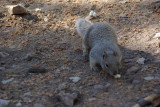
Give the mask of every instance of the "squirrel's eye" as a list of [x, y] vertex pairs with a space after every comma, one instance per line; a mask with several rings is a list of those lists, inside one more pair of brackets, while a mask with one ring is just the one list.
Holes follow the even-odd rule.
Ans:
[[107, 69], [109, 66], [107, 63], [106, 65]]

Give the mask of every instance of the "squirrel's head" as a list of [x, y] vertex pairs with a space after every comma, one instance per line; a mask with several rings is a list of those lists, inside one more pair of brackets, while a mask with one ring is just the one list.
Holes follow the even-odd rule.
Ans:
[[103, 62], [102, 60], [103, 63], [101, 65], [103, 70], [108, 72], [109, 74], [113, 76], [114, 75], [118, 74], [119, 67], [120, 69], [121, 67], [121, 61], [122, 57], [121, 54], [116, 53], [118, 52], [110, 51], [106, 51], [108, 52], [104, 52], [103, 55]]

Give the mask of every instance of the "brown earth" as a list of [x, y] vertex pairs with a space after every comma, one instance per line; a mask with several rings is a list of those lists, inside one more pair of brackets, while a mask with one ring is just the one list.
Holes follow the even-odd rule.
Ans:
[[[36, 107], [36, 103], [43, 105], [46, 107], [65, 106], [64, 102], [59, 100], [57, 96], [60, 92], [71, 93], [78, 93], [78, 99], [74, 102], [74, 106], [95, 107], [130, 107], [138, 102], [138, 100], [151, 94], [160, 92], [160, 51], [159, 40], [152, 37], [157, 33], [160, 32], [160, 22], [159, 13], [155, 12], [153, 5], [154, 0], [112, 0], [108, 2], [104, 0], [100, 1], [93, 0], [89, 1], [79, 0], [5, 0], [0, 0], [0, 52], [5, 53], [4, 57], [0, 57], [0, 81], [6, 80], [14, 77], [14, 80], [6, 84], [0, 83], [0, 99], [9, 100], [10, 102], [8, 106], [13, 107], [20, 101], [22, 107]], [[118, 41], [123, 54], [123, 66], [121, 70], [122, 76], [120, 79], [115, 79], [109, 76], [106, 72], [92, 73], [89, 69], [89, 63], [84, 61], [82, 54], [81, 39], [76, 32], [75, 19], [82, 17], [86, 17], [93, 7], [98, 16], [90, 21], [101, 22], [103, 21], [111, 24], [117, 33]], [[11, 4], [17, 4], [19, 3], [24, 3], [29, 12], [27, 15], [19, 16], [21, 15], [9, 15], [5, 6]], [[35, 67], [40, 68], [45, 68], [47, 72], [43, 73], [30, 73], [29, 69]], [[96, 85], [106, 86], [104, 85], [110, 84], [111, 85], [104, 90], [96, 89]], [[74, 83], [68, 78], [76, 76], [81, 78], [78, 82]], [[138, 71], [128, 73], [127, 70], [134, 66], [138, 67]], [[144, 64], [137, 64], [137, 59], [142, 57], [146, 59]], [[41, 8], [41, 12], [35, 12], [34, 8]], [[146, 80], [145, 77], [155, 77], [150, 80]]]

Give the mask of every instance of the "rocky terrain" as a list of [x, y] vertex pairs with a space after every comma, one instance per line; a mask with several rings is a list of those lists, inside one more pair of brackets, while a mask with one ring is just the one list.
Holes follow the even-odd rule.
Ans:
[[[159, 93], [160, 87], [160, 33], [160, 12], [159, 14], [160, 1], [152, 0], [71, 0], [0, 0], [0, 7], [0, 107], [68, 107], [72, 106], [79, 107], [130, 107], [137, 103], [138, 100], [155, 93]], [[123, 65], [120, 71], [122, 77], [118, 79], [113, 78], [105, 72], [93, 73], [89, 71], [89, 63], [85, 61], [82, 56], [81, 38], [78, 35], [76, 31], [75, 20], [81, 17], [86, 17], [92, 10], [96, 12], [96, 17], [90, 20], [93, 22], [106, 22], [111, 24], [114, 28], [117, 34], [119, 45], [123, 54]], [[27, 11], [27, 13], [23, 15], [11, 15], [6, 7], [8, 5], [15, 5], [20, 4], [24, 6]]]

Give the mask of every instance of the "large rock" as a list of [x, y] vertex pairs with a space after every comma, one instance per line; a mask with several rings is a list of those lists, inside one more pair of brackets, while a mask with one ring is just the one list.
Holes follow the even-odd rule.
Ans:
[[12, 15], [20, 15], [28, 13], [27, 12], [27, 10], [21, 5], [7, 5], [6, 8], [8, 8], [8, 12]]

